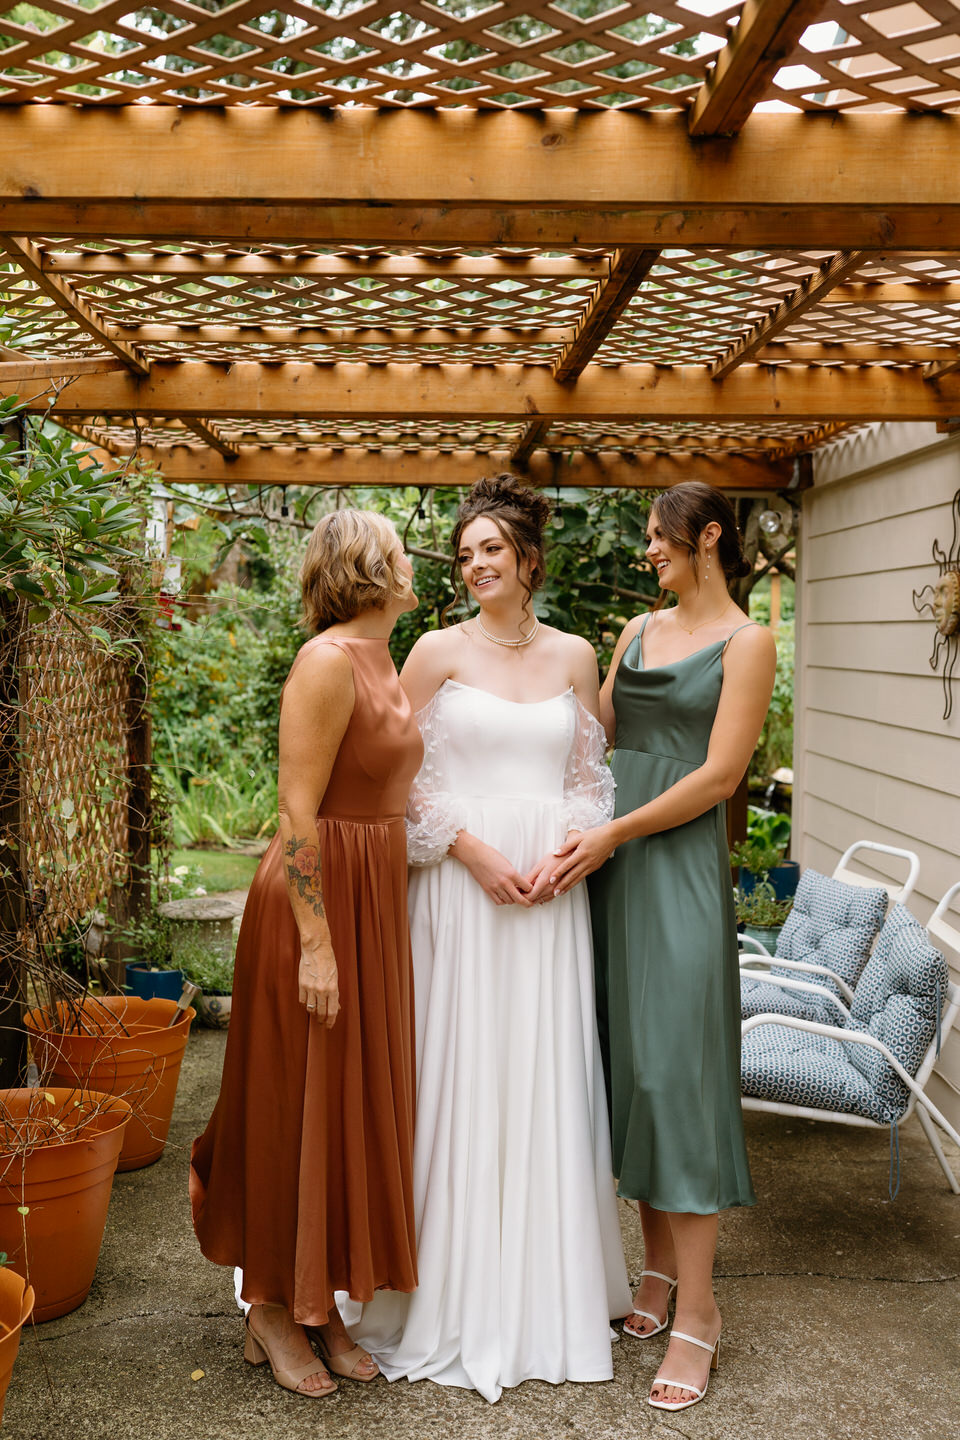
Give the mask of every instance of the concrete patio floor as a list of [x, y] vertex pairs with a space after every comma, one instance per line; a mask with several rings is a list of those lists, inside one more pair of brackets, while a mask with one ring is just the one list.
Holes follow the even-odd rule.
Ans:
[[[644, 1400], [667, 1338], [614, 1345], [614, 1380], [598, 1385], [526, 1383], [490, 1407], [475, 1394], [419, 1383], [342, 1384], [334, 1398], [310, 1402], [279, 1390], [265, 1369], [244, 1365], [231, 1274], [202, 1259], [190, 1228], [186, 1176], [190, 1140], [205, 1123], [216, 1092], [225, 1036], [199, 1030], [189, 1042], [168, 1149], [154, 1167], [116, 1177], [99, 1269], [90, 1297], [78, 1311], [25, 1333], [7, 1401], [4, 1433], [12, 1440], [162, 1440], [298, 1440], [304, 1436], [348, 1440], [513, 1440], [625, 1440], [664, 1433], [715, 1440], [812, 1440], [916, 1440], [960, 1435], [960, 1197], [952, 1196], [917, 1124], [909, 1123], [902, 1135], [902, 1189], [894, 1204], [887, 1195], [888, 1148], [883, 1134], [753, 1114], [745, 1118], [759, 1206], [723, 1217], [717, 1263], [718, 1297], [725, 1318], [721, 1364], [703, 1404], [677, 1416], [652, 1411]], [[631, 1279], [642, 1267], [637, 1214], [622, 1204], [622, 1224]]]

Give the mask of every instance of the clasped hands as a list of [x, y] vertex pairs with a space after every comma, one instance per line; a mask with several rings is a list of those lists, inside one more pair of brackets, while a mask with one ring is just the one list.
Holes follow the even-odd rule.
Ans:
[[607, 825], [580, 832], [571, 830], [561, 845], [538, 861], [526, 875], [521, 874], [500, 851], [465, 832], [460, 832], [450, 852], [465, 865], [486, 894], [498, 905], [515, 904], [528, 908], [560, 896], [599, 867], [612, 853], [615, 847]]

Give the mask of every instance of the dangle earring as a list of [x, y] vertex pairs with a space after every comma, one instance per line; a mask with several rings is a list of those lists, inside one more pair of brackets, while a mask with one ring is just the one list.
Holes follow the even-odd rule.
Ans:
[[706, 584], [709, 579], [710, 569], [710, 564], [711, 552], [709, 546], [706, 551], [706, 565], [704, 577], [704, 583]]

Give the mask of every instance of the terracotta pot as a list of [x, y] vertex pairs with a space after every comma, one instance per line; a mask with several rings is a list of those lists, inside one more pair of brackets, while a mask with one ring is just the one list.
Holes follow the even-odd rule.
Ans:
[[14, 1125], [39, 1116], [58, 1125], [60, 1134], [52, 1143], [35, 1144], [23, 1155], [8, 1149], [0, 1156], [0, 1249], [5, 1249], [12, 1264], [25, 1273], [36, 1294], [35, 1320], [46, 1321], [79, 1307], [90, 1291], [101, 1246], [113, 1179], [131, 1109], [126, 1100], [96, 1092], [45, 1087], [38, 1089], [0, 1090], [0, 1116]]
[[117, 1168], [122, 1171], [140, 1168], [156, 1161], [163, 1152], [170, 1124], [182, 1059], [195, 1011], [187, 1008], [175, 1025], [168, 1026], [177, 1009], [174, 1002], [163, 998], [113, 997], [88, 997], [81, 1006], [83, 1031], [71, 1027], [71, 1010], [61, 1003], [54, 1014], [46, 1008], [31, 1011], [23, 1018], [42, 1077], [55, 1084], [96, 1089], [126, 1098], [133, 1108]]
[[22, 1327], [29, 1318], [34, 1306], [34, 1290], [15, 1272], [5, 1267], [0, 1269], [0, 1422], [2, 1419], [5, 1399], [19, 1347]]

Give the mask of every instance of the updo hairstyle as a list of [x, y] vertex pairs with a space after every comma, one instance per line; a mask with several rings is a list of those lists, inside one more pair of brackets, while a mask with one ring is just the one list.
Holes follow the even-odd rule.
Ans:
[[411, 580], [397, 568], [403, 553], [399, 537], [391, 521], [376, 512], [345, 508], [324, 515], [311, 532], [300, 574], [303, 609], [303, 629], [316, 634], [334, 624], [350, 621], [367, 609], [383, 610], [389, 600], [402, 598], [411, 592]]
[[448, 614], [461, 600], [458, 554], [464, 529], [475, 519], [486, 517], [493, 521], [517, 558], [518, 570], [524, 561], [530, 569], [525, 587], [527, 594], [526, 609], [535, 591], [541, 588], [546, 578], [546, 562], [543, 530], [551, 515], [551, 504], [542, 493], [522, 483], [512, 474], [503, 472], [491, 478], [483, 478], [476, 482], [459, 508], [451, 537], [453, 556], [449, 577], [457, 598], [443, 611], [443, 624], [449, 624]]
[[721, 533], [716, 545], [717, 558], [728, 583], [751, 573], [752, 566], [744, 557], [741, 538], [733, 508], [723, 492], [704, 482], [690, 481], [677, 484], [659, 493], [652, 508], [664, 538], [671, 544], [687, 552], [694, 577], [699, 581], [698, 567], [700, 538], [705, 527], [712, 522], [719, 524]]

